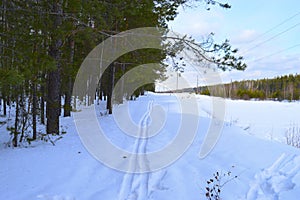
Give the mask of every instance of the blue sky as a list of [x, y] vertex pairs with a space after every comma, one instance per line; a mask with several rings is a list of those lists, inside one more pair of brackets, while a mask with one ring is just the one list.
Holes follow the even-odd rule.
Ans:
[[[300, 0], [263, 0], [265, 1], [257, 0], [228, 0], [227, 2], [233, 7], [227, 10], [216, 6], [207, 11], [204, 5], [200, 5], [194, 8], [181, 8], [178, 17], [168, 25], [175, 32], [191, 35], [198, 40], [211, 32], [215, 32], [215, 41], [222, 41], [226, 38], [230, 40], [233, 47], [238, 48], [240, 52], [244, 57], [248, 67], [244, 72], [231, 71], [229, 72], [220, 72], [223, 82], [228, 82], [231, 80], [241, 80], [250, 79], [269, 78], [281, 75], [300, 73]], [[184, 76], [189, 76], [189, 79], [196, 80], [192, 71], [187, 69]], [[280, 25], [279, 24], [286, 20], [286, 22]]]

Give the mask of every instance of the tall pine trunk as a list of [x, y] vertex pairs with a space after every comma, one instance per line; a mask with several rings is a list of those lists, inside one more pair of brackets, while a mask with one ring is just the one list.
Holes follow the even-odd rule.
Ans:
[[3, 115], [6, 116], [7, 114], [7, 106], [6, 105], [7, 103], [5, 95], [4, 94], [3, 101]]
[[108, 113], [111, 114], [112, 114], [112, 96], [114, 85], [115, 71], [115, 67], [113, 63], [109, 68], [109, 83], [108, 87], [107, 100], [107, 105]]
[[15, 118], [14, 127], [13, 134], [13, 138], [12, 142], [14, 147], [17, 147], [18, 145], [18, 138], [19, 130], [18, 132], [19, 116], [19, 95], [16, 95], [16, 103]]
[[[6, 12], [7, 12], [6, 9], [7, 2], [8, 1], [4, 0], [2, 2], [1, 9], [2, 7], [1, 18], [1, 25], [2, 23], [1, 31], [5, 32], [4, 33], [7, 31], [7, 27]], [[1, 41], [1, 46], [0, 44], [1, 51], [2, 52], [0, 52], [3, 57], [0, 60], [1, 68], [5, 68], [3, 67], [7, 66], [7, 58], [5, 58], [6, 50], [5, 52], [6, 41], [5, 37], [0, 37]], [[2, 89], [1, 93], [3, 98], [3, 115], [6, 116], [7, 114], [7, 99], [6, 99], [9, 92], [6, 93], [5, 90], [7, 90], [7, 86], [6, 86]]]
[[[71, 116], [71, 112], [72, 108], [71, 103], [73, 84], [73, 80], [71, 76], [68, 77], [66, 92], [65, 90], [65, 94], [64, 111], [64, 117], [66, 117]], [[75, 46], [75, 42], [71, 37], [69, 42], [70, 48], [70, 62], [71, 66], [72, 66], [74, 62]]]
[[60, 66], [61, 65], [57, 64], [57, 70], [53, 71], [48, 74], [48, 87], [46, 111], [47, 123], [47, 133], [50, 134], [58, 134], [59, 132], [59, 125], [60, 105]]
[[67, 88], [65, 94], [64, 110], [64, 117], [72, 116], [71, 115], [71, 109], [72, 111], [71, 102], [72, 88], [73, 86], [72, 79], [70, 76], [68, 79]]
[[[47, 120], [47, 134], [59, 134], [59, 121], [60, 109], [61, 101], [60, 103], [61, 75], [61, 52], [60, 48], [62, 45], [62, 37], [58, 34], [54, 33], [51, 37], [51, 42], [49, 50], [49, 55], [56, 61], [56, 65], [54, 70], [50, 71], [48, 74], [48, 83], [47, 87], [48, 91], [47, 96], [47, 108], [46, 112]], [[58, 30], [62, 23], [62, 0], [54, 2], [51, 10], [53, 13], [57, 13], [54, 18], [53, 26], [53, 30]]]
[[41, 84], [40, 91], [41, 95], [40, 100], [40, 106], [41, 112], [40, 114], [41, 124], [45, 124], [45, 88], [43, 84]]
[[32, 94], [32, 124], [33, 134], [32, 139], [35, 140], [36, 140], [37, 136], [37, 90], [36, 92], [37, 88], [36, 83], [33, 83]]

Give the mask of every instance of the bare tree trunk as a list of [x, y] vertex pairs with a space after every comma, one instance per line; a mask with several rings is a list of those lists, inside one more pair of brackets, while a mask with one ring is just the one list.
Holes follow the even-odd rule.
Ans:
[[72, 88], [73, 86], [72, 79], [70, 76], [68, 79], [67, 89], [65, 93], [64, 111], [64, 117], [72, 116], [71, 115], [71, 109], [72, 111], [71, 102]]
[[44, 85], [41, 85], [40, 91], [41, 93], [40, 103], [41, 101], [40, 105], [41, 109], [40, 117], [41, 119], [41, 124], [45, 124], [45, 100], [44, 98], [45, 94], [45, 90]]
[[6, 98], [4, 95], [3, 102], [3, 115], [6, 116], [7, 114], [7, 108], [6, 104], [7, 104]]
[[109, 83], [108, 87], [107, 100], [107, 108], [109, 112], [109, 114], [112, 114], [112, 93], [114, 86], [114, 75], [115, 69], [114, 65], [111, 65], [109, 69], [110, 70], [109, 75]]
[[33, 134], [32, 139], [35, 140], [36, 140], [37, 136], [37, 119], [36, 121], [37, 115], [37, 92], [36, 83], [33, 83], [32, 94], [33, 95], [32, 98], [32, 124]]
[[102, 89], [100, 89], [99, 96], [99, 100], [102, 101], [103, 99], [103, 93]]
[[[2, 1], [2, 7], [1, 5], [2, 11], [2, 16], [1, 14], [2, 22], [2, 29], [5, 33], [7, 28], [6, 11], [7, 13], [6, 8], [7, 1], [5, 0]], [[7, 95], [4, 91], [2, 91], [3, 99], [3, 115], [6, 116], [7, 114], [7, 106], [6, 108], [7, 103], [6, 98], [7, 98], [6, 94]], [[4, 48], [6, 44], [5, 45], [6, 41], [3, 36], [2, 38], [1, 36], [1, 47], [0, 45], [1, 51], [1, 55], [5, 55], [5, 48]], [[6, 63], [5, 64], [5, 59], [4, 57], [0, 59], [1, 65], [1, 67], [4, 67]], [[4, 89], [5, 91], [5, 88]]]
[[13, 130], [14, 136], [12, 142], [14, 147], [17, 147], [18, 145], [18, 132], [19, 134], [18, 130], [19, 116], [19, 97], [20, 96], [16, 95], [16, 107], [15, 116], [14, 131]]
[[59, 125], [60, 105], [60, 73], [59, 69], [56, 69], [56, 70], [49, 73], [48, 84], [47, 106], [46, 112], [47, 120], [47, 133], [50, 134], [58, 134], [59, 132]]
[[[122, 78], [121, 81], [121, 89], [120, 94], [117, 94], [120, 96], [119, 103], [122, 104], [123, 103], [124, 93], [124, 78], [120, 77]], [[126, 67], [126, 64], [122, 64], [121, 68], [122, 72], [122, 77], [125, 73]]]
[[[71, 103], [73, 84], [72, 78], [70, 75], [68, 78], [67, 88], [65, 94], [64, 111], [64, 117], [66, 117], [71, 116], [71, 112], [72, 106], [71, 108]], [[70, 48], [70, 63], [73, 64], [74, 60], [75, 47], [75, 43], [73, 39], [70, 39], [70, 44], [69, 42]]]
[[96, 95], [97, 105], [99, 105], [101, 100], [102, 100], [102, 96], [101, 92], [102, 94], [101, 87], [101, 81], [99, 81], [96, 91]]
[[[47, 109], [46, 116], [47, 114], [47, 134], [59, 134], [59, 118], [61, 107], [60, 109], [61, 101], [60, 103], [61, 98], [60, 94], [61, 84], [61, 66], [60, 62], [61, 56], [61, 52], [60, 48], [62, 45], [62, 40], [59, 35], [52, 35], [52, 39], [51, 44], [49, 50], [49, 54], [56, 62], [56, 69], [48, 73], [48, 78]], [[53, 29], [55, 30], [59, 29], [62, 23], [62, 0], [53, 3], [52, 12], [57, 13], [54, 18], [54, 24]]]
[[142, 96], [145, 95], [145, 90], [143, 85], [140, 92], [141, 97]]

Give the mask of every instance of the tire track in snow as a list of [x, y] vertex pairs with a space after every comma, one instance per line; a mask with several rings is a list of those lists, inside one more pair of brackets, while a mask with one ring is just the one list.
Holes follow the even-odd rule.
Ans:
[[286, 154], [282, 154], [273, 164], [273, 165], [268, 168], [263, 170], [255, 175], [255, 180], [250, 184], [250, 188], [245, 199], [249, 200], [266, 199], [278, 200], [281, 193], [286, 191], [293, 190], [296, 184], [293, 182], [293, 178], [299, 173], [300, 167], [300, 156], [293, 155], [287, 156]]
[[[148, 198], [149, 182], [149, 173], [140, 174], [136, 173], [128, 173], [124, 175], [124, 176], [120, 191], [119, 200], [143, 200]], [[133, 151], [134, 155], [143, 154], [144, 156], [140, 160], [138, 156], [132, 156], [130, 163], [130, 168], [132, 168], [136, 171], [146, 165], [146, 167], [149, 166], [149, 161], [148, 161], [146, 152], [147, 148], [148, 138], [147, 139], [148, 134], [147, 125], [151, 124], [150, 123], [150, 115], [152, 110], [153, 104], [153, 100], [151, 100], [148, 105], [148, 108], [146, 112], [143, 116], [139, 123], [138, 137], [136, 138]]]

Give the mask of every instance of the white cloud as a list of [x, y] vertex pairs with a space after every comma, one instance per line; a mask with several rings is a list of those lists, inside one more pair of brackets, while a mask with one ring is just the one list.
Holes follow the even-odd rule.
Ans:
[[242, 43], [240, 44], [251, 42], [258, 36], [258, 32], [256, 30], [250, 29], [246, 29], [248, 30], [243, 30], [239, 33], [238, 34], [234, 39], [233, 41], [236, 43]]
[[169, 23], [169, 26], [172, 30], [181, 34], [188, 34], [196, 38], [200, 38], [212, 32], [218, 32], [218, 31], [221, 27], [223, 18], [222, 14], [216, 11], [209, 11], [209, 12], [205, 10], [199, 11], [199, 9], [189, 9], [185, 10], [181, 9], [179, 11], [180, 13], [175, 20]]
[[247, 62], [248, 66], [246, 70], [244, 71], [238, 71], [234, 70], [229, 72], [222, 72], [221, 75], [224, 83], [230, 82], [232, 80], [245, 80], [254, 79], [273, 78], [279, 76], [291, 74], [300, 73], [300, 60], [299, 55], [293, 55], [288, 56], [280, 55], [274, 58], [271, 57], [255, 62]]
[[[210, 11], [205, 11], [205, 9], [198, 8], [196, 9], [179, 10], [180, 13], [176, 19], [169, 24], [173, 31], [178, 33], [191, 35], [199, 41], [206, 35], [212, 32], [216, 33], [215, 37], [217, 44], [226, 38], [230, 39], [233, 48], [239, 48], [239, 55], [243, 56], [248, 67], [244, 72], [233, 70], [229, 72], [221, 72], [223, 82], [230, 82], [230, 80], [256, 79], [265, 78], [270, 78], [287, 74], [291, 74], [300, 73], [300, 56], [296, 48], [277, 54], [275, 53], [288, 48], [298, 43], [297, 41], [285, 34], [280, 37], [269, 39], [280, 31], [279, 30], [261, 37], [260, 34], [264, 33], [268, 29], [263, 21], [256, 21], [250, 17], [245, 15], [241, 12], [234, 13], [234, 10], [228, 12], [228, 14], [218, 9], [214, 9]], [[193, 85], [196, 85], [196, 72], [193, 69], [184, 71], [186, 79], [191, 81]], [[200, 81], [204, 81], [204, 79], [199, 79]]]

